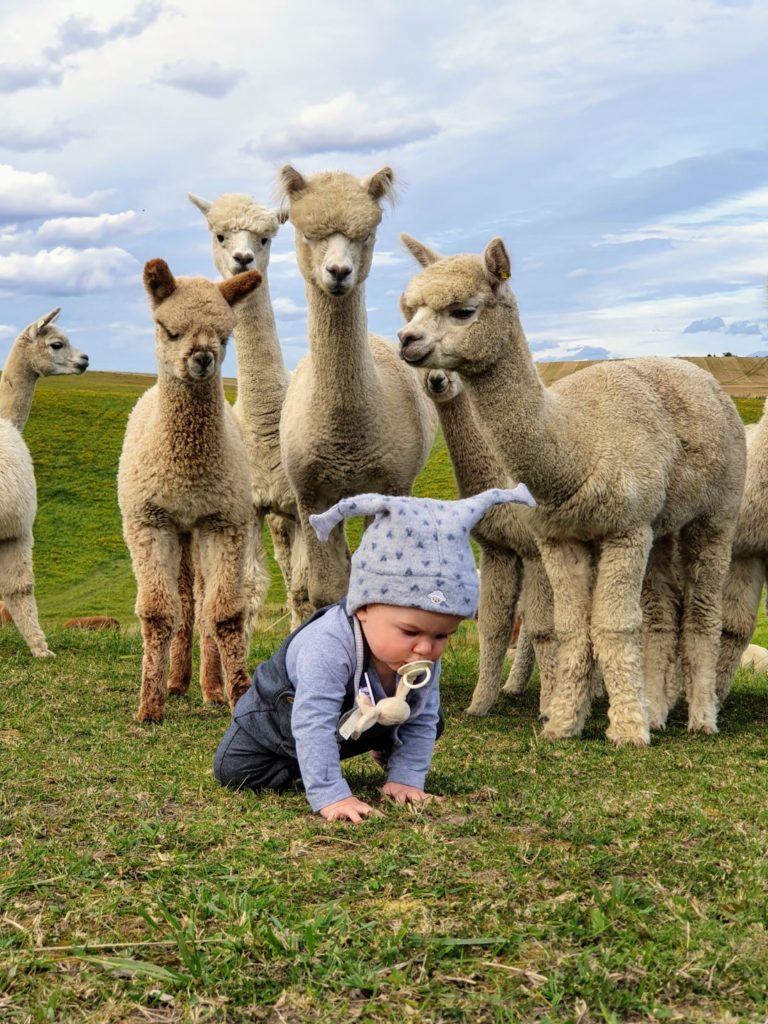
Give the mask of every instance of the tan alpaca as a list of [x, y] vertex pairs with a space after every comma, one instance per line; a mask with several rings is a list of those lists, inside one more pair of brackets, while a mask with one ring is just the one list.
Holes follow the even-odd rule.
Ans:
[[35, 597], [32, 559], [33, 525], [37, 509], [36, 486], [31, 457], [21, 434], [29, 415], [37, 380], [44, 376], [83, 373], [88, 365], [88, 356], [72, 347], [66, 335], [52, 323], [61, 311], [57, 308], [25, 328], [15, 340], [7, 359], [0, 382], [0, 587], [7, 609], [33, 655], [40, 657], [53, 657], [39, 623]]
[[[233, 307], [260, 285], [260, 273], [252, 271], [217, 285], [202, 278], [174, 278], [165, 261], [156, 259], [145, 264], [144, 281], [154, 315], [158, 381], [139, 400], [129, 416], [118, 473], [118, 498], [137, 583], [136, 611], [141, 621], [144, 647], [139, 721], [160, 722], [164, 713], [168, 656], [175, 631], [171, 692], [183, 692], [188, 687], [191, 664], [191, 552], [196, 552], [203, 589], [199, 603], [200, 628], [215, 637], [232, 706], [248, 686], [244, 631], [247, 607], [244, 583], [246, 555], [251, 543], [252, 517], [251, 483], [241, 431], [223, 392], [221, 366], [226, 344], [236, 322]], [[201, 673], [204, 699], [221, 703], [225, 695]]]
[[282, 188], [296, 232], [298, 266], [307, 284], [309, 352], [292, 374], [281, 419], [281, 445], [286, 472], [296, 495], [308, 550], [310, 606], [317, 607], [335, 601], [346, 592], [349, 568], [343, 525], [336, 526], [327, 545], [319, 542], [308, 523], [309, 515], [322, 512], [343, 497], [366, 492], [408, 494], [417, 475], [429, 456], [438, 419], [417, 378], [399, 359], [395, 348], [383, 339], [368, 334], [364, 284], [370, 269], [382, 201], [392, 193], [393, 172], [386, 166], [363, 180], [343, 172], [322, 172], [306, 178], [288, 164], [281, 171]]
[[400, 333], [403, 358], [415, 364], [459, 371], [481, 426], [506, 470], [529, 487], [539, 503], [530, 519], [554, 594], [554, 616], [559, 645], [558, 677], [543, 735], [552, 739], [580, 735], [589, 707], [591, 639], [609, 697], [610, 740], [645, 746], [650, 737], [644, 686], [641, 638], [641, 590], [653, 539], [679, 533], [684, 584], [681, 639], [682, 661], [689, 704], [689, 730], [716, 732], [715, 670], [721, 623], [721, 597], [745, 470], [744, 431], [734, 405], [709, 374], [681, 360], [654, 358], [598, 363], [545, 389], [535, 369], [509, 285], [510, 260], [501, 238], [492, 240], [483, 254], [442, 258], [413, 239], [403, 239], [425, 269], [408, 286], [403, 302], [409, 322]]
[[[480, 549], [480, 593], [477, 618], [480, 647], [478, 679], [467, 714], [485, 716], [498, 698], [504, 660], [512, 635], [516, 610], [524, 588], [526, 593], [525, 610], [526, 632], [536, 650], [540, 664], [541, 688], [540, 712], [546, 718], [556, 673], [557, 645], [554, 629], [551, 588], [539, 557], [535, 537], [528, 524], [528, 508], [521, 506], [499, 505], [490, 509], [471, 532]], [[424, 382], [427, 393], [435, 403], [461, 496], [467, 497], [493, 487], [510, 487], [513, 482], [495, 456], [480, 430], [460, 377], [449, 371], [434, 369], [426, 374]], [[522, 663], [516, 675], [511, 672], [503, 688], [505, 693], [520, 693], [527, 683], [533, 664], [522, 679]]]
[[[265, 567], [262, 528], [265, 516], [270, 527], [276, 559], [284, 577], [293, 630], [308, 616], [306, 551], [301, 532], [296, 501], [281, 462], [279, 423], [289, 379], [282, 357], [267, 278], [271, 242], [286, 215], [261, 205], [248, 195], [228, 192], [211, 202], [189, 193], [189, 199], [204, 214], [211, 234], [214, 265], [225, 280], [249, 270], [258, 270], [262, 275], [262, 285], [237, 307], [234, 335], [236, 349], [238, 390], [234, 410], [242, 428], [252, 480], [255, 524], [255, 559], [260, 566]], [[265, 594], [255, 595], [259, 608]]]

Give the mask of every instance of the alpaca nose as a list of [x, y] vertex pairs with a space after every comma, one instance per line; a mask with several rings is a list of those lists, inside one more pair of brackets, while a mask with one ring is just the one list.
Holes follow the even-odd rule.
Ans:
[[343, 284], [347, 278], [352, 274], [352, 266], [348, 263], [336, 263], [327, 266], [327, 270], [328, 272], [337, 284]]
[[82, 367], [83, 370], [87, 368], [89, 364], [89, 358], [87, 354], [82, 354], [78, 361], [78, 365]]
[[212, 353], [207, 351], [197, 352], [192, 357], [199, 366], [202, 371], [208, 370], [214, 361], [214, 357]]
[[406, 346], [411, 343], [423, 340], [424, 336], [423, 333], [413, 328], [407, 326], [398, 331], [398, 337], [401, 343], [401, 345]]
[[248, 267], [253, 262], [254, 254], [249, 251], [238, 251], [233, 254], [233, 259], [244, 269]]

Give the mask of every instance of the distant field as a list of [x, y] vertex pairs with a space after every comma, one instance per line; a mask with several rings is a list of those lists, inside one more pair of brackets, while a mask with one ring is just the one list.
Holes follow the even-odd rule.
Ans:
[[[38, 386], [25, 435], [36, 466], [39, 510], [35, 528], [35, 567], [38, 604], [44, 627], [48, 629], [74, 615], [111, 614], [127, 625], [135, 623], [133, 612], [135, 590], [129, 557], [123, 541], [116, 495], [116, 474], [126, 419], [137, 398], [155, 381], [151, 375], [89, 372], [83, 376], [43, 380]], [[417, 481], [414, 492], [422, 496], [455, 497], [456, 490], [447, 450], [440, 435], [427, 465]], [[281, 576], [272, 557], [268, 530], [266, 534], [271, 582], [267, 605], [281, 605], [285, 596]], [[745, 422], [755, 421], [762, 414], [763, 398], [737, 399], [737, 404]], [[234, 382], [226, 383], [229, 400], [234, 400]], [[354, 542], [360, 528], [351, 533]]]

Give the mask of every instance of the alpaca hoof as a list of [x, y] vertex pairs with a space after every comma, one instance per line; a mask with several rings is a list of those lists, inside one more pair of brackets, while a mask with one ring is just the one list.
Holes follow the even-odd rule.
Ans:
[[136, 720], [143, 724], [154, 725], [158, 725], [162, 723], [164, 717], [162, 713], [152, 713], [140, 710], [136, 715]]
[[506, 695], [517, 696], [524, 692], [525, 686], [517, 684], [506, 684], [502, 687], [501, 692]]
[[648, 728], [643, 726], [622, 726], [618, 727], [610, 726], [606, 733], [606, 737], [615, 747], [626, 746], [632, 746], [641, 748], [650, 746], [650, 732]]
[[167, 690], [168, 697], [182, 697], [188, 695], [188, 687], [173, 686], [169, 686]]
[[487, 716], [491, 706], [481, 705], [483, 704], [475, 705], [474, 703], [465, 709], [465, 714], [474, 717], [483, 717]]
[[47, 648], [32, 651], [33, 656], [37, 658], [55, 658], [56, 654], [46, 647]]
[[688, 731], [692, 733], [699, 733], [703, 735], [714, 735], [718, 733], [718, 728], [715, 722], [708, 721], [689, 721], [688, 727]]
[[551, 741], [567, 739], [579, 739], [580, 733], [575, 728], [569, 729], [555, 727], [548, 720], [547, 723], [541, 731], [540, 736], [542, 739]]
[[223, 691], [214, 691], [203, 695], [203, 700], [205, 704], [223, 705], [228, 703], [227, 699]]

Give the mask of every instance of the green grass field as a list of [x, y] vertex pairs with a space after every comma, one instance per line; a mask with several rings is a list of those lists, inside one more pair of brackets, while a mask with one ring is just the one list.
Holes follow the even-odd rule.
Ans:
[[[581, 742], [540, 743], [535, 685], [519, 699], [503, 698], [483, 721], [465, 717], [478, 660], [475, 627], [467, 622], [446, 653], [443, 691], [446, 725], [427, 784], [443, 801], [418, 810], [385, 807], [385, 818], [354, 827], [312, 817], [301, 794], [259, 797], [222, 791], [211, 777], [211, 758], [228, 719], [226, 710], [203, 706], [198, 692], [170, 703], [165, 725], [148, 729], [134, 722], [142, 651], [132, 612], [134, 588], [116, 506], [115, 475], [125, 417], [147, 381], [120, 375], [91, 374], [40, 383], [26, 435], [36, 463], [40, 504], [35, 549], [38, 601], [56, 661], [34, 660], [12, 626], [0, 630], [3, 685], [0, 697], [0, 1022], [350, 1022], [526, 1022], [765, 1021], [768, 1016], [768, 849], [766, 679], [742, 670], [715, 737], [688, 737], [682, 708], [648, 751], [614, 750], [605, 744], [606, 704], [598, 703]], [[252, 662], [269, 655], [285, 633], [279, 616], [282, 590], [273, 570], [270, 608], [251, 649]], [[417, 488], [420, 494], [455, 494], [447, 453], [439, 441]], [[115, 614], [126, 627], [120, 634], [85, 635], [59, 629], [64, 617], [94, 613]], [[347, 768], [353, 790], [374, 801], [384, 776], [370, 759], [360, 757]], [[738, 402], [745, 420], [759, 417], [762, 400]], [[763, 619], [756, 638], [768, 636]]]

